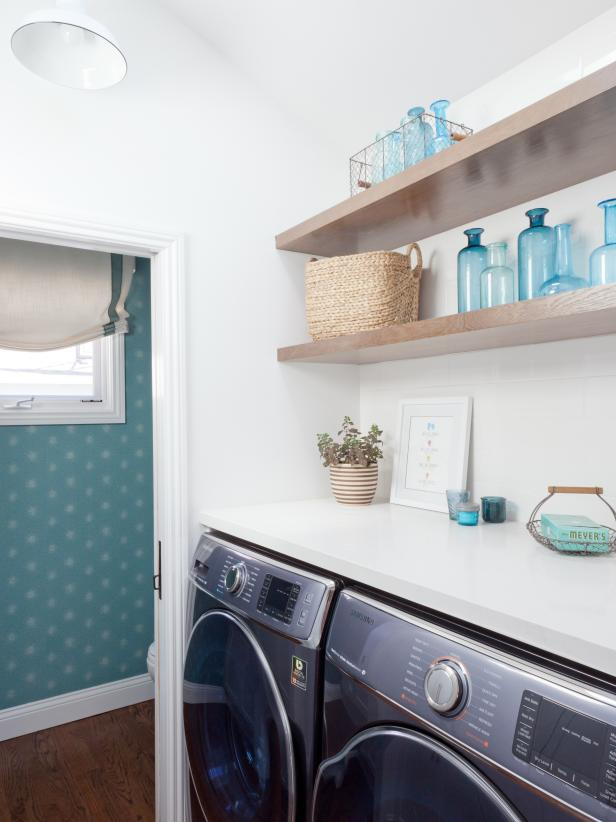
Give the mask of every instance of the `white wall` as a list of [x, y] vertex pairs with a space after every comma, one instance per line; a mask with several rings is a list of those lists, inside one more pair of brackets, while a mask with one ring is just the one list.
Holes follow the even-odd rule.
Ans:
[[[361, 419], [364, 426], [376, 421], [386, 429], [386, 458], [379, 488], [380, 496], [388, 496], [398, 400], [404, 397], [470, 395], [474, 400], [469, 483], [474, 495], [502, 494], [512, 501], [511, 514], [524, 520], [549, 484], [604, 485], [608, 496], [616, 500], [616, 463], [614, 459], [613, 425], [616, 418], [616, 334], [604, 337], [463, 354], [419, 360], [361, 366]], [[473, 126], [482, 128], [616, 58], [616, 8], [502, 76], [452, 105], [451, 116]], [[572, 222], [576, 273], [587, 276], [589, 252], [602, 242], [602, 213], [595, 205], [600, 199], [616, 195], [616, 172], [477, 221], [485, 230], [485, 242], [504, 240], [510, 244], [510, 263], [515, 270], [517, 233], [528, 224], [523, 212], [533, 204], [549, 207], [548, 223]], [[461, 227], [421, 242], [426, 266], [422, 283], [421, 316], [427, 318], [457, 311], [456, 274], [456, 253], [466, 241]], [[578, 497], [554, 505], [600, 516], [603, 512], [596, 505]]]
[[[450, 115], [455, 121], [463, 122], [477, 131], [517, 111], [616, 60], [616, 7], [614, 7], [528, 59], [467, 95], [453, 102], [450, 109]], [[566, 4], [562, 3], [563, 14], [567, 12]], [[533, 26], [532, 16], [527, 24]]]
[[[345, 367], [298, 369], [277, 366], [276, 347], [304, 330], [302, 257], [274, 250], [274, 234], [340, 196], [334, 188], [335, 170], [329, 147], [282, 115], [233, 69], [174, 18], [147, 0], [113, 3], [92, 0], [89, 8], [113, 29], [129, 57], [127, 80], [111, 90], [84, 93], [55, 87], [26, 72], [13, 58], [7, 44], [0, 51], [3, 174], [0, 205], [43, 213], [183, 233], [187, 240], [190, 455], [190, 489], [194, 527], [200, 507], [319, 495], [327, 492], [327, 476], [318, 463], [314, 432], [335, 426], [344, 413], [357, 413], [357, 372]], [[0, 31], [7, 34], [24, 13], [38, 4], [9, 0], [0, 8]]]

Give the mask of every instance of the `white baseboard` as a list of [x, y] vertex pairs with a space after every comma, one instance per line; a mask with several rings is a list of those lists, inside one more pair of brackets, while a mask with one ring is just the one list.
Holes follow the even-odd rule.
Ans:
[[154, 684], [148, 673], [49, 698], [6, 709], [0, 711], [0, 741], [35, 732], [148, 700], [154, 698]]

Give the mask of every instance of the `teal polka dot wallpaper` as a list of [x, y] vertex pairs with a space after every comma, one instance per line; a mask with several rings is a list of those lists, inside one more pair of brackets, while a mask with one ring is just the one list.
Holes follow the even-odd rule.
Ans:
[[147, 649], [153, 638], [153, 602], [151, 582], [153, 563], [153, 482], [149, 260], [137, 260], [137, 267], [127, 305], [131, 318], [131, 332], [125, 336], [126, 397], [126, 424], [98, 425], [2, 426], [0, 433], [0, 709], [145, 673]]

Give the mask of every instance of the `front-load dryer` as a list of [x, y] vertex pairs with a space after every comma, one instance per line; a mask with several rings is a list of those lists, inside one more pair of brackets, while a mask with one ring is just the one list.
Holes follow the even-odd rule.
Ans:
[[319, 768], [314, 793], [313, 822], [570, 822], [575, 819], [616, 822], [616, 698], [608, 683], [590, 684], [590, 677], [577, 679], [524, 658], [486, 643], [468, 631], [441, 627], [437, 622], [349, 589], [340, 592], [327, 638], [324, 695], [324, 759]]
[[322, 638], [336, 587], [334, 581], [263, 555], [217, 535], [205, 533], [200, 540], [191, 564], [188, 603], [188, 640], [184, 673], [184, 715], [185, 735], [192, 785], [194, 821], [201, 812], [208, 822], [300, 822], [308, 818], [320, 741], [322, 705]]

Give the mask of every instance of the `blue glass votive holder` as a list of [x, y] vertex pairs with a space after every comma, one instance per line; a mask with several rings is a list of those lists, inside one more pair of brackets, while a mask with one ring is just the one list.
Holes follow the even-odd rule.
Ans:
[[460, 502], [457, 507], [457, 520], [459, 525], [466, 526], [475, 526], [478, 524], [479, 516], [479, 505], [472, 502]]
[[486, 496], [481, 498], [482, 519], [487, 523], [501, 523], [505, 521], [506, 517], [506, 498], [498, 496]]
[[470, 498], [470, 492], [467, 490], [447, 490], [446, 494], [449, 513], [449, 518], [452, 520], [457, 521], [458, 518], [457, 513], [457, 506], [461, 503], [468, 502]]

